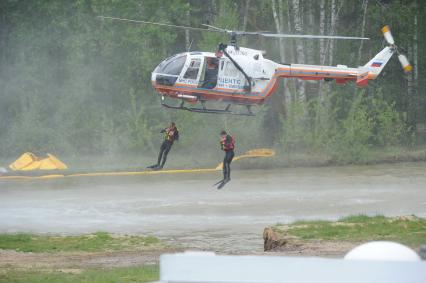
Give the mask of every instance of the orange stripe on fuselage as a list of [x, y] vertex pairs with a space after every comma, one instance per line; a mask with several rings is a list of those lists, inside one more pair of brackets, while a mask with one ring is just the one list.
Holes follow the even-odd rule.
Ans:
[[[249, 102], [253, 104], [258, 104], [263, 103], [264, 97], [257, 95], [253, 96], [245, 95], [241, 95], [242, 92], [237, 92], [219, 93], [207, 90], [195, 88], [193, 89], [189, 88], [181, 89], [173, 87], [168, 86], [158, 85], [152, 81], [154, 87], [158, 90], [167, 90], [172, 91], [178, 93], [183, 93], [198, 94], [205, 98], [210, 98], [214, 100], [220, 100], [224, 99], [229, 100], [235, 100], [242, 103], [245, 102]], [[181, 86], [186, 87], [185, 84]]]
[[[173, 91], [177, 93], [195, 93], [201, 95], [206, 98], [211, 98], [215, 100], [227, 99], [228, 100], [235, 100], [254, 103], [255, 104], [260, 104], [275, 91], [279, 84], [278, 78], [282, 77], [287, 78], [293, 77], [295, 78], [300, 77], [301, 79], [312, 80], [318, 80], [324, 78], [329, 78], [349, 80], [356, 80], [358, 75], [351, 71], [347, 71], [341, 70], [341, 71], [318, 69], [309, 69], [297, 67], [292, 67], [288, 68], [277, 68], [274, 74], [266, 86], [261, 91], [253, 93], [247, 94], [242, 90], [223, 88], [215, 88], [211, 90], [223, 91], [221, 94], [210, 90], [198, 88], [198, 85], [177, 83], [174, 85], [186, 88], [184, 89], [176, 88], [172, 86], [157, 85], [153, 80], [152, 84], [157, 89]], [[328, 73], [328, 75], [322, 74], [292, 74], [292, 71], [312, 72]], [[375, 79], [377, 76], [369, 71], [368, 76], [369, 80]], [[335, 74], [347, 74], [347, 76], [332, 76]], [[287, 73], [279, 73], [279, 71], [287, 71]]]
[[[285, 71], [289, 71], [289, 74], [283, 74], [279, 76], [282, 77], [311, 77], [316, 79], [314, 80], [318, 80], [315, 78], [324, 78], [328, 77], [335, 78], [337, 77], [333, 77], [333, 74], [348, 74], [348, 76], [340, 76], [337, 78], [342, 78], [355, 80], [357, 75], [352, 72], [354, 71], [337, 71], [333, 70], [315, 69], [309, 69], [297, 67], [292, 67], [290, 68], [278, 68], [277, 70]], [[292, 74], [292, 71], [310, 72], [310, 74]], [[316, 73], [314, 72], [323, 73], [321, 74], [313, 74], [311, 73]], [[325, 74], [324, 73], [329, 73], [327, 74], [329, 75]]]
[[[292, 71], [293, 70], [303, 71], [314, 72], [321, 72], [338, 73], [344, 73], [353, 74], [353, 72], [351, 71], [342, 71], [328, 70], [312, 69], [306, 69], [297, 67], [293, 67], [289, 70]], [[278, 69], [279, 70], [288, 70], [290, 69]]]

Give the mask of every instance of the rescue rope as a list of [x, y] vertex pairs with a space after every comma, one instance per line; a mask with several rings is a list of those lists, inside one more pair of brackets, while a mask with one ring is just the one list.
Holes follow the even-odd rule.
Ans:
[[[39, 176], [0, 176], [0, 180], [23, 180], [46, 179], [68, 178], [77, 177], [86, 177], [109, 176], [127, 176], [150, 175], [168, 174], [191, 173], [204, 173], [215, 172], [222, 169], [222, 162], [217, 167], [213, 168], [179, 169], [173, 169], [153, 171], [140, 171], [118, 172], [99, 172], [85, 173], [67, 174], [69, 175], [61, 174], [51, 174]], [[234, 157], [234, 160], [237, 160], [245, 158], [262, 157], [270, 157], [275, 155], [274, 151], [270, 149], [256, 149], [248, 151], [242, 155]]]

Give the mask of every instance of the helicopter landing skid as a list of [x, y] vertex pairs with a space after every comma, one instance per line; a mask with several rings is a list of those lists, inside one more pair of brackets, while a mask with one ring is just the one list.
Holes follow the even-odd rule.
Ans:
[[214, 109], [206, 108], [203, 102], [202, 104], [203, 108], [189, 107], [184, 106], [184, 103], [182, 103], [178, 106], [174, 106], [163, 103], [161, 103], [162, 106], [171, 109], [185, 110], [187, 111], [199, 113], [218, 114], [227, 114], [231, 115], [248, 116], [255, 116], [255, 115], [251, 110], [251, 105], [246, 105], [247, 109], [246, 113], [235, 112], [230, 110], [231, 104], [228, 104], [225, 109]]

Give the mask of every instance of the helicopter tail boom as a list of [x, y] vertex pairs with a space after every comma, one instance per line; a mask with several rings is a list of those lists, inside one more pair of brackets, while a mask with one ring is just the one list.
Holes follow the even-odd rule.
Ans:
[[382, 32], [388, 45], [363, 66], [356, 68], [349, 68], [345, 65], [329, 66], [312, 65], [296, 64], [278, 65], [277, 72], [277, 77], [292, 77], [304, 80], [321, 80], [330, 81], [334, 80], [338, 84], [344, 84], [350, 81], [355, 81], [358, 87], [364, 87], [368, 85], [369, 80], [374, 80], [382, 71], [394, 53], [398, 54], [398, 59], [405, 73], [411, 72], [413, 68], [405, 55], [401, 53], [393, 38], [389, 27], [384, 25]]

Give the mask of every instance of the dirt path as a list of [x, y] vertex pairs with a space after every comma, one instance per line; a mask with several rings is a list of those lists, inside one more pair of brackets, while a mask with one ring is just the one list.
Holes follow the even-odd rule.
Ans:
[[302, 244], [289, 244], [275, 251], [267, 252], [263, 254], [272, 255], [299, 256], [311, 257], [312, 256], [317, 257], [321, 257], [342, 258], [348, 252], [360, 243], [354, 243], [339, 241], [307, 241]]
[[83, 269], [92, 268], [104, 268], [119, 267], [154, 264], [158, 264], [160, 255], [164, 253], [180, 252], [174, 249], [162, 250], [156, 250], [100, 252], [76, 252], [44, 253], [32, 253], [18, 252], [10, 250], [0, 250], [0, 270], [13, 269], [25, 269], [48, 270], [62, 270], [68, 272], [78, 272]]
[[[27, 253], [8, 250], [0, 250], [0, 273], [9, 269], [19, 269], [26, 270], [30, 269], [47, 271], [58, 270], [69, 273], [78, 273], [87, 268], [102, 268], [123, 267], [141, 265], [159, 264], [160, 255], [164, 253], [173, 253], [183, 251], [182, 250], [157, 250], [135, 251], [105, 252], [95, 252], [91, 253], [87, 252], [57, 253]], [[310, 256], [333, 257], [343, 257], [349, 250], [353, 248], [356, 244], [340, 242], [330, 242], [318, 241], [306, 243], [302, 246], [288, 246], [284, 249], [278, 251], [268, 252], [255, 252], [254, 255], [281, 256]]]

